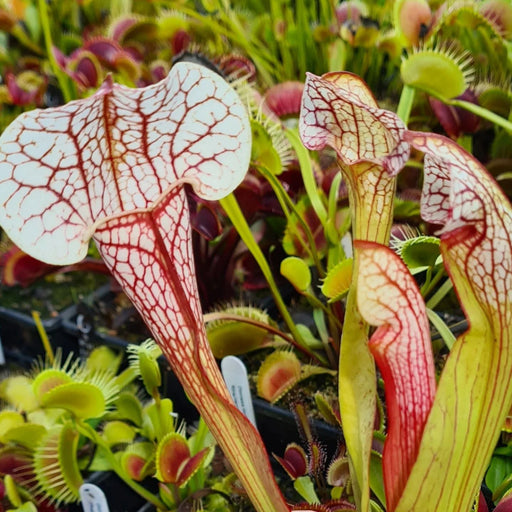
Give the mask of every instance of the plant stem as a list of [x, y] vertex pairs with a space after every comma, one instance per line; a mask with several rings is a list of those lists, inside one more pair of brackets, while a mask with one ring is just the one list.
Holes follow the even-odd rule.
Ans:
[[307, 349], [307, 345], [294, 323], [280, 294], [276, 283], [273, 277], [272, 272], [265, 257], [257, 243], [237, 202], [235, 197], [232, 193], [219, 201], [222, 207], [223, 207], [242, 240], [244, 242], [259, 266], [266, 279], [275, 302], [284, 321], [293, 337], [299, 345]]
[[46, 50], [48, 59], [53, 72], [58, 82], [63, 95], [64, 101], [67, 103], [74, 98], [69, 86], [69, 80], [66, 74], [62, 72], [57, 62], [53, 53], [53, 44], [47, 5], [46, 0], [38, 0], [38, 9], [43, 31]]
[[297, 155], [302, 176], [307, 195], [311, 202], [312, 206], [322, 225], [325, 230], [327, 218], [327, 211], [321, 199], [315, 179], [308, 151], [302, 144], [296, 129], [287, 129], [285, 133], [289, 141]]
[[439, 97], [440, 100], [449, 105], [460, 107], [476, 115], [489, 121], [498, 126], [502, 127], [510, 133], [512, 133], [512, 122], [504, 118], [485, 108], [480, 106], [473, 103], [462, 100], [454, 99], [447, 99]]
[[438, 289], [434, 295], [426, 302], [426, 306], [431, 309], [435, 308], [438, 304], [446, 295], [453, 287], [453, 282], [448, 278]]
[[446, 324], [442, 319], [436, 312], [431, 309], [427, 307], [426, 312], [429, 320], [436, 329], [443, 340], [446, 346], [451, 350], [456, 340], [454, 335]]
[[295, 216], [298, 223], [300, 224], [307, 239], [308, 244], [305, 243], [301, 235], [296, 228], [294, 222], [289, 222], [288, 225], [293, 231], [293, 233], [303, 248], [312, 258], [321, 278], [324, 276], [325, 272], [320, 261], [313, 236], [309, 227], [297, 210], [292, 201], [282, 186], [281, 182], [269, 171], [259, 165], [258, 170], [270, 184], [288, 221], [290, 221], [290, 209]]
[[41, 320], [40, 313], [36, 311], [32, 311], [32, 316], [34, 321], [36, 325], [36, 328], [38, 332], [44, 347], [46, 355], [50, 363], [53, 365], [55, 359], [52, 347], [45, 329]]
[[209, 313], [204, 315], [204, 319], [205, 323], [219, 320], [222, 321], [228, 321], [241, 322], [256, 326], [269, 332], [281, 338], [292, 345], [298, 350], [302, 352], [309, 357], [316, 360], [319, 364], [327, 362], [315, 354], [308, 349], [307, 350], [302, 346], [297, 344], [295, 340], [277, 328], [259, 321], [238, 315], [221, 312]]
[[[433, 266], [427, 269], [427, 276], [425, 284], [421, 288], [421, 293], [424, 298], [428, 296], [428, 295], [435, 287], [438, 283], [445, 273], [445, 268], [441, 265], [438, 269], [436, 273], [432, 279]], [[442, 296], [438, 299], [441, 300]]]
[[433, 91], [425, 91], [431, 96], [443, 102], [444, 104], [459, 107], [489, 121], [494, 124], [503, 128], [512, 134], [512, 122], [485, 108], [479, 105], [466, 101], [454, 98], [455, 99], [449, 99], [442, 96]]
[[119, 464], [117, 459], [112, 452], [107, 444], [90, 425], [81, 421], [76, 422], [77, 427], [81, 434], [103, 449], [114, 472], [133, 490], [147, 501], [155, 506], [158, 510], [167, 510], [164, 504], [160, 499], [128, 476]]
[[405, 84], [402, 90], [399, 102], [397, 109], [397, 115], [401, 118], [403, 122], [407, 125], [409, 120], [410, 115], [415, 96], [415, 89], [410, 86]]

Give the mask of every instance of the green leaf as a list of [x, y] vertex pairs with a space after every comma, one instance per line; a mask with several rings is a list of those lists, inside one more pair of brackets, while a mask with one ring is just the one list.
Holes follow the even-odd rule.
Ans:
[[485, 477], [485, 482], [489, 489], [494, 493], [507, 477], [508, 479], [512, 473], [512, 457], [497, 456], [493, 456]]
[[320, 503], [320, 501], [316, 493], [314, 485], [310, 477], [308, 476], [303, 476], [298, 478], [294, 482], [294, 487], [297, 492], [304, 498], [304, 500], [311, 504]]
[[279, 175], [283, 170], [280, 156], [274, 147], [272, 139], [270, 135], [262, 125], [255, 120], [251, 120], [252, 141], [251, 160], [254, 164], [261, 166], [265, 168], [275, 175]]
[[450, 350], [457, 339], [455, 337], [450, 329], [442, 319], [436, 312], [432, 310], [427, 308], [426, 310], [429, 320], [436, 329], [446, 345]]
[[436, 264], [440, 255], [440, 239], [432, 236], [419, 236], [417, 237], [407, 239], [399, 244], [399, 251], [402, 258], [406, 265], [411, 269], [422, 267], [430, 267]]
[[370, 485], [373, 492], [382, 504], [385, 506], [386, 503], [384, 486], [382, 466], [382, 456], [378, 452], [372, 451], [370, 458]]
[[105, 412], [106, 403], [105, 398], [101, 390], [96, 386], [90, 383], [80, 382], [72, 382], [60, 385], [48, 391], [40, 398], [41, 404], [45, 407], [61, 408], [70, 412], [79, 418], [94, 418], [102, 416]]
[[426, 221], [443, 226], [441, 233], [441, 250], [444, 262], [467, 317], [469, 328], [454, 343], [440, 377], [437, 392], [423, 434], [419, 452], [396, 512], [447, 510], [454, 512], [469, 510], [478, 491], [506, 418], [512, 406], [512, 388], [509, 383], [512, 370], [512, 333], [509, 320], [512, 314], [512, 206], [481, 163], [448, 138], [433, 134], [408, 132], [405, 137], [417, 149], [425, 153], [425, 174], [422, 204], [422, 216]]
[[280, 267], [280, 272], [295, 288], [298, 292], [303, 293], [307, 291], [311, 284], [311, 274], [309, 267], [303, 259], [291, 256], [282, 260]]

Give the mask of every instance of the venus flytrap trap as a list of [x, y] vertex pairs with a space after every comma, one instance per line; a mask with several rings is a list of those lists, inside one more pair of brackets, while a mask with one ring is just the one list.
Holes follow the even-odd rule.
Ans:
[[[68, 359], [64, 364], [58, 359], [51, 366], [45, 365], [35, 369], [33, 376], [11, 376], [2, 381], [0, 397], [13, 408], [0, 410], [0, 468], [14, 479], [15, 488], [24, 500], [9, 497], [12, 503], [36, 504], [42, 509], [44, 503], [53, 503], [56, 507], [76, 502], [86, 475], [96, 471], [114, 471], [122, 481], [159, 510], [175, 510], [195, 500], [208, 505], [216, 503], [217, 507], [210, 510], [232, 510], [237, 493], [233, 485], [236, 475], [224, 471], [218, 476], [211, 471], [215, 442], [202, 418], [190, 436], [184, 423], [177, 424], [171, 400], [159, 396], [157, 388], [161, 377], [157, 359], [161, 353], [154, 341], [148, 340], [140, 345], [130, 346], [129, 367], [120, 373], [115, 373], [121, 360], [106, 347], [97, 347], [85, 361]], [[133, 379], [140, 379], [150, 400], [144, 405], [138, 397], [142, 394]], [[150, 493], [144, 486], [153, 477], [158, 485], [158, 494]], [[113, 504], [116, 496], [106, 497]]]
[[89, 240], [93, 238], [103, 259], [143, 317], [192, 401], [197, 407], [237, 473], [257, 509], [265, 512], [288, 510], [273, 477], [261, 438], [245, 417], [234, 407], [209, 347], [204, 329], [197, 291], [190, 240], [190, 222], [184, 185], [190, 183], [198, 196], [214, 200], [229, 194], [245, 176], [250, 156], [250, 130], [246, 112], [236, 94], [224, 80], [204, 67], [189, 63], [174, 65], [167, 78], [155, 85], [140, 89], [128, 89], [107, 80], [95, 95], [57, 108], [26, 113], [6, 129], [0, 138], [0, 222], [12, 240], [29, 254], [49, 263], [70, 264], [85, 257]]

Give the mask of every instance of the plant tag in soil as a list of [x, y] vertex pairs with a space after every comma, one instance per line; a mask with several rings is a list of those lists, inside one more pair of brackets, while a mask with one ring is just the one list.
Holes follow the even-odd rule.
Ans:
[[4, 356], [3, 344], [1, 338], [0, 339], [0, 365], [4, 365], [6, 363], [5, 354]]
[[109, 512], [109, 509], [105, 495], [101, 489], [97, 486], [93, 484], [87, 483], [81, 486], [79, 491], [82, 504], [83, 512]]
[[231, 396], [237, 407], [252, 423], [256, 428], [256, 423], [251, 394], [250, 391], [247, 370], [243, 362], [238, 358], [234, 356], [225, 356], [221, 362], [221, 371]]

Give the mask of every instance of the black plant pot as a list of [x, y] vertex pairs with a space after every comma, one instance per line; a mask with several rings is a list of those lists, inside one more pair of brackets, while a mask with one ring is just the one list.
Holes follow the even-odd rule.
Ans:
[[106, 281], [108, 277], [97, 274], [86, 275], [82, 273], [74, 272], [61, 276], [61, 280], [53, 282], [41, 280], [27, 287], [0, 287], [0, 336], [6, 360], [27, 368], [31, 366], [35, 360], [45, 356], [45, 351], [37, 325], [31, 313], [32, 309], [40, 313], [41, 323], [54, 352], [59, 347], [65, 357], [71, 352], [77, 352], [76, 337], [65, 332], [62, 327], [63, 319], [68, 310], [73, 310], [76, 296], [87, 295], [101, 283]]
[[[106, 327], [98, 325], [98, 318], [102, 316], [102, 310], [110, 307], [116, 295], [107, 284], [96, 291], [73, 309], [68, 310], [63, 317], [63, 328], [66, 333], [76, 337], [79, 345], [85, 350], [98, 345], [105, 345], [118, 350], [124, 350], [130, 342], [116, 335], [108, 334], [111, 326]], [[293, 413], [289, 410], [270, 404], [266, 401], [258, 398], [252, 398], [256, 417], [257, 426], [270, 455], [274, 453], [281, 456], [289, 442], [301, 443], [302, 439]], [[172, 399], [175, 410], [187, 422], [195, 421], [199, 416], [196, 409], [188, 400], [178, 379], [170, 369], [167, 360], [162, 357], [160, 361], [164, 377], [163, 388], [163, 395]], [[334, 454], [341, 439], [340, 430], [323, 422], [317, 420], [311, 422], [313, 431], [318, 439], [326, 449], [328, 454]], [[129, 314], [120, 315], [131, 325], [130, 333], [132, 342], [140, 342], [151, 336], [149, 330], [143, 327], [143, 323], [134, 307]]]
[[[30, 368], [36, 360], [44, 360], [46, 353], [36, 322], [32, 316], [4, 306], [0, 306], [0, 336], [5, 360], [26, 369]], [[64, 359], [69, 353], [77, 351], [77, 339], [64, 331], [62, 327], [62, 317], [63, 312], [56, 317], [41, 319], [42, 327], [48, 338], [54, 354], [59, 347]], [[69, 309], [73, 309], [72, 305]]]

